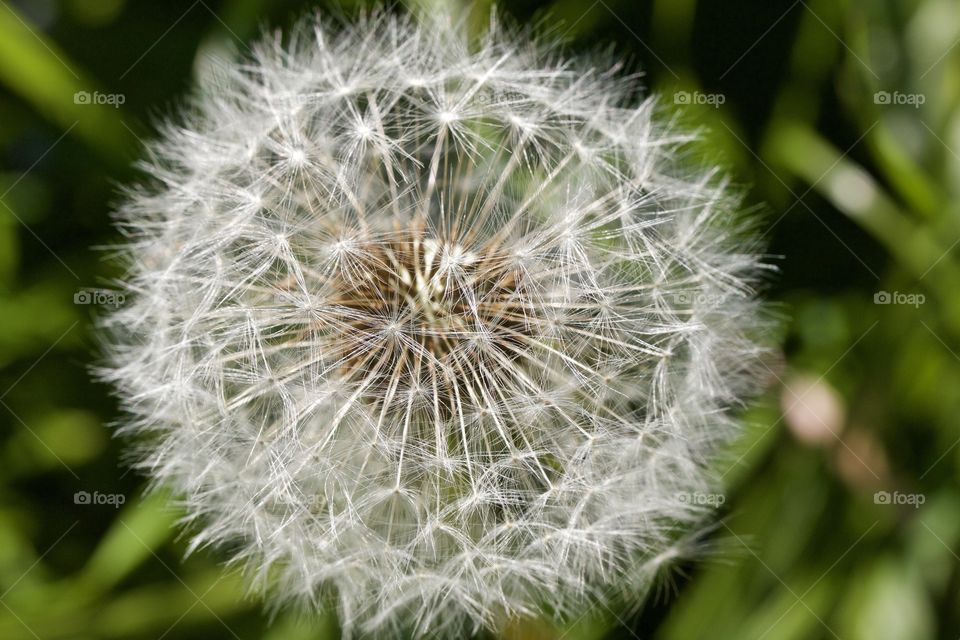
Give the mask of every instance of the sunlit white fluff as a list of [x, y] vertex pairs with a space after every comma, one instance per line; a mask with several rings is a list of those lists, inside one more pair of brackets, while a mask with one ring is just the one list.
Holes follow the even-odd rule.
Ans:
[[178, 125], [169, 125], [144, 164], [149, 184], [131, 191], [119, 217], [130, 274], [124, 283], [130, 302], [103, 321], [110, 342], [104, 376], [115, 384], [129, 417], [124, 428], [143, 443], [140, 463], [157, 483], [181, 494], [196, 531], [193, 544], [224, 546], [266, 586], [277, 602], [295, 601], [312, 609], [335, 608], [345, 629], [380, 633], [404, 630], [457, 637], [515, 616], [576, 614], [618, 592], [637, 595], [683, 550], [683, 534], [703, 521], [705, 508], [689, 495], [709, 490], [708, 462], [734, 430], [728, 413], [752, 386], [758, 315], [752, 291], [759, 265], [735, 213], [738, 202], [718, 175], [690, 165], [687, 134], [676, 129], [651, 100], [629, 107], [635, 80], [569, 63], [493, 23], [485, 40], [472, 46], [446, 18], [427, 23], [376, 14], [338, 29], [309, 18], [285, 37], [266, 37], [246, 59], [206, 77]]

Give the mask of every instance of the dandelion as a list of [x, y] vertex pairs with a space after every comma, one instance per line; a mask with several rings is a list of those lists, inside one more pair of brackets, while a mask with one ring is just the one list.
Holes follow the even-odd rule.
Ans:
[[143, 164], [148, 183], [130, 190], [120, 214], [128, 304], [103, 319], [108, 354], [101, 375], [113, 383], [128, 415], [121, 430], [137, 436], [140, 467], [157, 483], [181, 494], [194, 534], [192, 547], [224, 547], [278, 603], [297, 603], [311, 610], [335, 609], [346, 632], [463, 635], [517, 617], [549, 614], [561, 619], [620, 593], [641, 593], [684, 548], [685, 534], [702, 524], [709, 508], [688, 497], [711, 487], [710, 460], [736, 430], [729, 413], [754, 387], [759, 317], [754, 291], [761, 268], [734, 193], [715, 170], [691, 169], [690, 134], [675, 127], [652, 99], [630, 107], [636, 79], [571, 64], [493, 22], [484, 40], [472, 46], [448, 17], [425, 22], [376, 13], [336, 31], [309, 17], [286, 37], [266, 38], [242, 61], [217, 70], [201, 84], [180, 124], [169, 124]]

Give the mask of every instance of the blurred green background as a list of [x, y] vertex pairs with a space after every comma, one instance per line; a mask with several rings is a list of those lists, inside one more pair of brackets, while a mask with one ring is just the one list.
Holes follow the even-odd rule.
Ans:
[[[781, 270], [769, 293], [784, 319], [780, 352], [770, 365], [768, 394], [745, 416], [746, 432], [719, 465], [726, 487], [716, 498], [719, 520], [704, 561], [677, 568], [654, 599], [629, 615], [600, 609], [565, 630], [525, 623], [504, 633], [513, 638], [884, 639], [960, 638], [960, 12], [957, 0], [511, 0], [502, 11], [566, 39], [572, 51], [589, 52], [607, 46], [645, 72], [645, 88], [685, 107], [684, 120], [704, 127], [704, 151], [727, 165], [764, 217], [765, 236]], [[348, 17], [358, 4], [267, 0], [0, 0], [0, 469], [0, 639], [127, 638], [321, 639], [339, 637], [335, 619], [303, 620], [285, 612], [271, 620], [214, 552], [183, 558], [185, 545], [161, 496], [143, 497], [144, 480], [129, 470], [108, 426], [118, 415], [106, 388], [90, 382], [87, 368], [96, 351], [90, 323], [99, 303], [82, 292], [103, 286], [112, 273], [103, 253], [91, 249], [116, 238], [108, 220], [117, 186], [136, 177], [131, 165], [159, 117], [173, 112], [207, 57], [243, 49], [264, 25], [282, 27], [317, 7]]]

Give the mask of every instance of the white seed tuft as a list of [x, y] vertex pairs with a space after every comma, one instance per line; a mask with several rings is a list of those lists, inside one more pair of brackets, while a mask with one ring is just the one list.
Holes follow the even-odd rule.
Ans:
[[683, 535], [703, 521], [706, 508], [688, 497], [710, 487], [709, 461], [736, 428], [728, 413], [753, 389], [760, 313], [752, 291], [761, 266], [736, 212], [738, 200], [714, 173], [688, 167], [690, 135], [673, 127], [652, 100], [628, 107], [632, 81], [575, 67], [496, 25], [475, 47], [444, 17], [428, 24], [378, 13], [338, 32], [308, 18], [286, 39], [269, 37], [257, 45], [250, 59], [218, 71], [201, 85], [181, 126], [169, 125], [143, 165], [153, 182], [130, 193], [119, 215], [129, 269], [127, 305], [103, 320], [109, 345], [103, 376], [113, 382], [129, 416], [124, 429], [143, 441], [141, 464], [157, 484], [177, 490], [197, 528], [193, 546], [223, 545], [269, 587], [276, 602], [295, 601], [314, 609], [335, 605], [344, 629], [381, 634], [400, 630], [455, 636], [517, 616], [549, 612], [561, 618], [609, 598], [614, 589], [645, 589], [665, 562], [681, 555]]

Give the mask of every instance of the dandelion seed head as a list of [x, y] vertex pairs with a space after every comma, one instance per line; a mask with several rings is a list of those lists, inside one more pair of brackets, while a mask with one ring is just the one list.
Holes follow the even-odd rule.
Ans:
[[617, 590], [645, 590], [665, 561], [682, 555], [687, 533], [705, 520], [707, 508], [686, 498], [711, 485], [710, 461], [737, 428], [730, 412], [753, 391], [762, 322], [754, 291], [762, 268], [734, 192], [712, 169], [699, 170], [689, 155], [690, 134], [675, 127], [653, 99], [631, 105], [632, 80], [568, 63], [493, 22], [486, 38], [473, 46], [449, 17], [416, 20], [377, 13], [336, 30], [311, 16], [285, 37], [265, 38], [243, 62], [222, 67], [199, 88], [181, 123], [168, 125], [143, 164], [149, 184], [131, 190], [118, 216], [128, 268], [127, 304], [102, 320], [109, 350], [101, 375], [113, 383], [128, 415], [122, 431], [139, 436], [140, 465], [156, 483], [179, 493], [195, 532], [192, 547], [225, 547], [279, 603], [295, 602], [308, 609], [335, 608], [345, 630], [380, 634], [405, 630], [444, 637], [496, 626], [513, 615], [575, 615]]

